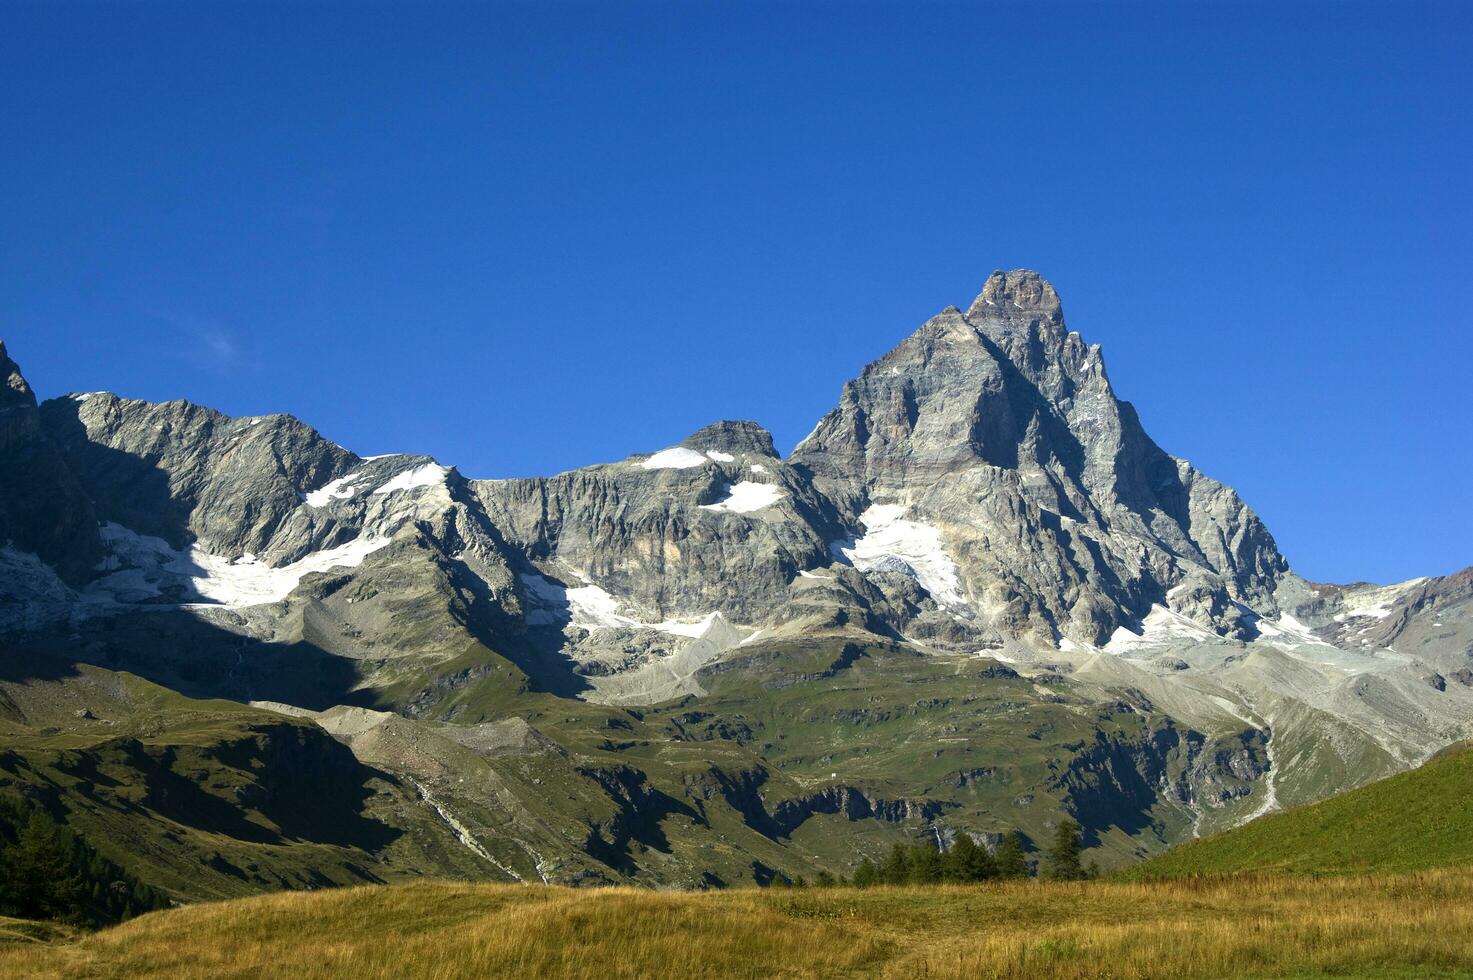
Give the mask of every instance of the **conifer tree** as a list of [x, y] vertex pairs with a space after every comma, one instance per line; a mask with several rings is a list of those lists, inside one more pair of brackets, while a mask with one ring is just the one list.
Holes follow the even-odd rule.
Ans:
[[998, 877], [1006, 879], [1027, 878], [1029, 874], [1022, 837], [1014, 831], [1005, 834], [997, 849], [994, 859]]
[[38, 918], [59, 918], [81, 921], [87, 895], [81, 880], [72, 867], [72, 848], [51, 821], [32, 814], [20, 828], [16, 842], [5, 849], [3, 864], [7, 882], [5, 890], [6, 903], [21, 916]]
[[879, 868], [879, 881], [886, 884], [906, 884], [910, 879], [910, 856], [905, 845], [898, 843], [893, 846], [890, 854]]
[[914, 884], [937, 884], [943, 879], [944, 865], [941, 853], [930, 842], [920, 842], [913, 847], [910, 854], [908, 881]]
[[1048, 856], [1049, 877], [1055, 880], [1068, 881], [1083, 880], [1087, 875], [1081, 863], [1081, 833], [1079, 825], [1071, 819], [1066, 818], [1059, 823], [1056, 829], [1054, 840]]
[[880, 877], [879, 870], [870, 858], [865, 857], [853, 874], [852, 883], [856, 888], [868, 888], [880, 883]]
[[947, 881], [964, 882], [975, 882], [987, 880], [995, 876], [996, 871], [992, 857], [985, 848], [978, 846], [968, 833], [960, 832], [945, 857], [945, 877]]

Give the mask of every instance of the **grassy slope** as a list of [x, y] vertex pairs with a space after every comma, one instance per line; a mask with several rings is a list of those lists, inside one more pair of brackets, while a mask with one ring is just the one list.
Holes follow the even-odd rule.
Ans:
[[[198, 701], [128, 673], [46, 659], [1, 679], [0, 788], [15, 783], [45, 791], [47, 805], [129, 871], [187, 901], [224, 898], [270, 889], [430, 876], [496, 880], [506, 877], [461, 846], [415, 790], [420, 783], [505, 867], [533, 879], [541, 865], [553, 879], [694, 886], [713, 879], [733, 886], [771, 877], [850, 873], [860, 860], [923, 833], [922, 807], [949, 827], [989, 833], [1018, 828], [1035, 840], [1046, 840], [1070, 793], [1105, 802], [1123, 798], [1103, 768], [1074, 773], [1076, 757], [1097, 747], [1097, 734], [1138, 745], [1160, 720], [1131, 710], [1043, 699], [1027, 680], [989, 671], [987, 662], [923, 657], [875, 645], [846, 660], [842, 639], [791, 646], [754, 647], [704, 680], [710, 695], [634, 711], [530, 692], [520, 671], [480, 646], [427, 674], [406, 671], [400, 687], [377, 692], [383, 708], [418, 702], [429, 717], [400, 720], [354, 748], [369, 766], [347, 794], [354, 802], [326, 829], [285, 826], [303, 808], [282, 804], [282, 777], [300, 766], [275, 750], [312, 725], [227, 701]], [[1108, 868], [1159, 848], [1183, 827], [1184, 812], [1146, 799], [1101, 816], [1090, 857]], [[753, 811], [806, 802], [834, 787], [851, 787], [912, 813], [908, 820], [858, 819], [851, 813], [817, 812], [787, 834], [752, 818]], [[480, 753], [454, 742], [457, 728], [515, 715], [556, 745], [553, 751]], [[406, 833], [359, 841], [374, 819]], [[477, 679], [441, 688], [434, 677], [463, 675]]]
[[1473, 747], [1463, 745], [1447, 751], [1422, 767], [1375, 782], [1321, 802], [1261, 818], [1229, 832], [1180, 846], [1129, 872], [1134, 877], [1174, 877], [1247, 871], [1280, 871], [1296, 873], [1351, 873], [1408, 871], [1473, 863], [1473, 819], [1468, 818], [1468, 801], [1473, 798]]
[[271, 895], [154, 913], [74, 942], [0, 946], [0, 976], [454, 977], [458, 976], [637, 977], [659, 976], [804, 977], [855, 976], [996, 977], [1473, 976], [1473, 874], [1463, 870], [1405, 876], [1314, 881], [1286, 878], [1147, 883], [1036, 884], [916, 889], [745, 890], [717, 893], [666, 893], [643, 890], [428, 884]]
[[[400, 835], [392, 839], [375, 820], [379, 808], [398, 804], [406, 792], [358, 766], [347, 751], [308, 723], [226, 701], [191, 699], [129, 674], [77, 664], [21, 683], [0, 680], [0, 792], [25, 796], [48, 810], [105, 856], [146, 882], [185, 899], [223, 898], [283, 887], [314, 887], [395, 878], [401, 868], [453, 873], [455, 869], [418, 852], [431, 835]], [[317, 805], [314, 793], [327, 784], [330, 805]]]
[[[1098, 735], [1129, 741], [1147, 738], [1153, 719], [1137, 713], [1074, 703], [1051, 703], [1039, 696], [1027, 679], [981, 676], [993, 663], [976, 659], [919, 656], [905, 650], [872, 645], [839, 670], [842, 640], [756, 647], [701, 677], [708, 694], [677, 709], [647, 711], [646, 719], [706, 717], [680, 725], [690, 738], [702, 729], [750, 728], [748, 745], [782, 779], [763, 788], [768, 805], [830, 786], [853, 786], [883, 800], [931, 801], [939, 806], [946, 827], [987, 833], [1019, 829], [1034, 840], [1046, 840], [1064, 807], [1065, 792], [1058, 782], [1080, 751], [1093, 745]], [[1182, 824], [1182, 814], [1161, 806], [1144, 815], [1123, 804], [1118, 817], [1130, 830], [1102, 821], [1092, 858], [1108, 866], [1128, 861], [1148, 849], [1158, 849]], [[847, 874], [862, 854], [877, 855], [888, 849], [893, 837], [818, 817], [794, 835], [802, 849], [826, 855], [830, 867]], [[1114, 788], [1104, 788], [1099, 798], [1115, 797]]]

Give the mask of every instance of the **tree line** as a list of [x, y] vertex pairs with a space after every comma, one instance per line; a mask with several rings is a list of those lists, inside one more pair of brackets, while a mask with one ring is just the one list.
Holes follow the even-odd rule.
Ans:
[[16, 796], [0, 796], [0, 915], [36, 919], [53, 919], [84, 926], [101, 926], [169, 904], [166, 895], [139, 882], [57, 822], [36, 805]]
[[[896, 843], [886, 858], [878, 863], [866, 857], [849, 879], [836, 878], [827, 872], [821, 872], [813, 883], [819, 886], [845, 884], [863, 888], [881, 885], [928, 885], [950, 883], [968, 883], [1028, 878], [1033, 876], [1023, 835], [1015, 831], [1003, 835], [994, 852], [980, 845], [966, 832], [959, 833], [950, 847], [942, 850], [930, 839], [909, 845]], [[1089, 880], [1099, 874], [1094, 865], [1085, 866], [1082, 861], [1082, 836], [1079, 824], [1066, 818], [1056, 828], [1054, 838], [1039, 864], [1039, 876], [1056, 881]], [[801, 876], [790, 883], [801, 887], [809, 884]]]

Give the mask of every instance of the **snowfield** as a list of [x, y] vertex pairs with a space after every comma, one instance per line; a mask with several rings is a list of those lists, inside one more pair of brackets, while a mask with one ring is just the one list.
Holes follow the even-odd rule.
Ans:
[[373, 491], [377, 495], [431, 486], [443, 483], [449, 469], [431, 462], [399, 474]]
[[81, 596], [87, 602], [106, 605], [148, 602], [165, 596], [167, 590], [180, 594], [181, 604], [200, 602], [238, 608], [280, 601], [288, 596], [307, 574], [339, 568], [356, 568], [369, 555], [391, 543], [388, 537], [362, 536], [346, 544], [312, 553], [284, 566], [272, 567], [247, 554], [235, 560], [213, 555], [192, 544], [187, 550], [174, 549], [163, 539], [137, 533], [119, 524], [107, 523], [100, 530], [108, 554], [98, 568], [107, 574], [87, 585]]
[[965, 604], [957, 565], [945, 551], [940, 531], [931, 525], [903, 518], [906, 508], [902, 506], [874, 504], [859, 516], [867, 531], [864, 535], [851, 541], [834, 542], [829, 546], [832, 553], [862, 572], [874, 570], [898, 571], [911, 576], [941, 605], [960, 606]]
[[304, 503], [314, 508], [320, 508], [328, 505], [333, 499], [351, 499], [358, 490], [353, 484], [361, 477], [355, 473], [351, 473], [345, 476], [332, 481], [320, 488], [304, 495]]
[[566, 624], [591, 631], [613, 628], [632, 629], [650, 629], [669, 634], [693, 638], [704, 636], [721, 617], [717, 611], [695, 620], [667, 620], [656, 623], [645, 622], [618, 612], [621, 602], [602, 588], [590, 582], [578, 587], [567, 588], [541, 575], [528, 573], [520, 576], [528, 595], [530, 607], [525, 617], [530, 625], [557, 626]]
[[725, 486], [725, 497], [712, 504], [701, 505], [701, 509], [720, 512], [751, 513], [773, 505], [786, 496], [781, 488], [774, 485], [749, 481]]
[[647, 470], [668, 469], [685, 469], [703, 465], [708, 462], [707, 457], [700, 453], [684, 447], [675, 447], [659, 451], [640, 463], [640, 467]]

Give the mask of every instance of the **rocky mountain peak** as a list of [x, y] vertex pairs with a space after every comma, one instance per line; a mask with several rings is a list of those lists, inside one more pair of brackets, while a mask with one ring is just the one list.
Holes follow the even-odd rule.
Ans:
[[844, 387], [838, 405], [794, 451], [793, 460], [854, 521], [868, 505], [903, 506], [914, 521], [937, 520], [964, 583], [1003, 633], [1061, 634], [1085, 643], [1102, 644], [1120, 627], [1143, 615], [1180, 584], [1200, 581], [1211, 601], [1190, 612], [1217, 633], [1244, 634], [1236, 602], [1276, 614], [1270, 594], [1287, 567], [1261, 523], [1235, 494], [1166, 454], [1148, 438], [1130, 406], [1115, 397], [1098, 351], [1066, 328], [1057, 291], [1034, 271], [994, 272], [966, 314], [944, 310]]
[[771, 433], [756, 422], [745, 420], [723, 420], [703, 427], [683, 441], [681, 445], [694, 450], [730, 453], [750, 453], [770, 457], [777, 457]]
[[19, 367], [10, 357], [3, 340], [0, 340], [0, 374], [4, 379], [4, 384], [0, 388], [0, 410], [22, 407], [34, 408], [36, 404], [35, 396]]
[[1032, 270], [1017, 269], [1009, 271], [994, 271], [969, 309], [968, 316], [987, 315], [990, 311], [1007, 310], [1035, 311], [1058, 316], [1061, 307], [1059, 296], [1051, 283]]

